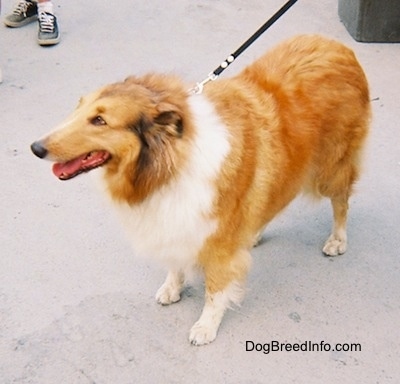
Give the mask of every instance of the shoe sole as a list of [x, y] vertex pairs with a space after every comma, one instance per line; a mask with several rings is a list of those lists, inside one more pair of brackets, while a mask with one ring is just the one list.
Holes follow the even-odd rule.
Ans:
[[38, 44], [42, 46], [46, 46], [55, 45], [59, 43], [60, 39], [60, 37], [56, 37], [58, 38], [48, 39], [38, 39]]
[[36, 15], [34, 15], [19, 22], [9, 21], [11, 20], [4, 19], [4, 23], [7, 27], [16, 28], [24, 26], [37, 20], [38, 16]]

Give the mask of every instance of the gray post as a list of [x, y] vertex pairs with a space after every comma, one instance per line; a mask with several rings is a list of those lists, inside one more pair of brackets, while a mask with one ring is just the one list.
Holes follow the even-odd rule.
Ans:
[[356, 40], [362, 42], [400, 42], [400, 0], [339, 0], [338, 8], [339, 16], [345, 26], [352, 37]]

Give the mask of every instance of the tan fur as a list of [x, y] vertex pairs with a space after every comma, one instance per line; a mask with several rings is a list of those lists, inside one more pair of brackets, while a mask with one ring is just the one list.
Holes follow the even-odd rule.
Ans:
[[[240, 294], [236, 288], [244, 283], [250, 264], [249, 251], [267, 223], [300, 192], [331, 199], [334, 213], [334, 223], [332, 233], [324, 247], [324, 253], [332, 256], [344, 253], [347, 244], [346, 227], [348, 200], [359, 174], [360, 156], [367, 133], [370, 116], [370, 107], [367, 80], [352, 51], [339, 43], [317, 36], [299, 36], [281, 44], [266, 54], [235, 77], [210, 83], [204, 90], [206, 98], [210, 100], [229, 132], [230, 150], [214, 183], [216, 193], [209, 219], [217, 219], [217, 227], [200, 248], [195, 260], [204, 272], [206, 287], [206, 305], [199, 321], [193, 328], [190, 338], [194, 344], [203, 344], [214, 340], [223, 312], [229, 301], [238, 302]], [[39, 145], [47, 150], [46, 157], [59, 162], [70, 160], [87, 152], [104, 150], [112, 156], [103, 166], [105, 181], [112, 199], [133, 206], [140, 205], [162, 187], [172, 185], [189, 159], [196, 133], [202, 126], [194, 123], [188, 103], [187, 86], [172, 76], [148, 75], [141, 78], [129, 78], [125, 82], [107, 86], [84, 99], [73, 115], [59, 130], [36, 143], [35, 154]], [[184, 278], [184, 267], [172, 271], [156, 296], [159, 302], [168, 304], [179, 300]], [[96, 115], [101, 115], [108, 125], [97, 127]]]
[[[345, 228], [348, 199], [352, 191], [352, 187], [358, 176], [360, 155], [367, 133], [370, 116], [370, 107], [367, 81], [352, 51], [337, 42], [323, 39], [317, 36], [302, 36], [283, 43], [262, 57], [234, 78], [211, 84], [206, 91], [232, 132], [233, 150], [218, 183], [220, 200], [216, 204], [218, 216], [222, 218], [220, 229], [208, 242], [209, 249], [226, 249], [226, 253], [218, 258], [224, 265], [245, 243], [248, 247], [262, 228], [301, 191], [312, 193], [315, 197], [324, 196], [331, 198], [335, 216], [334, 239], [338, 230]], [[217, 283], [210, 281], [208, 288], [211, 292], [221, 290], [221, 272], [213, 257], [211, 263], [206, 257], [213, 252], [206, 251], [202, 263], [210, 268], [209, 275], [217, 274]], [[245, 267], [234, 273], [244, 276], [247, 269], [245, 262]], [[338, 249], [333, 254], [341, 253]]]

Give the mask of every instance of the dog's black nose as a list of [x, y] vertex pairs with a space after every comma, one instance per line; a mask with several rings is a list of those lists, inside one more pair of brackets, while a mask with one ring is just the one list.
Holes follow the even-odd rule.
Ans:
[[33, 143], [32, 142], [31, 149], [34, 154], [40, 158], [45, 158], [48, 152], [46, 148], [44, 146], [42, 142], [38, 141], [37, 141]]

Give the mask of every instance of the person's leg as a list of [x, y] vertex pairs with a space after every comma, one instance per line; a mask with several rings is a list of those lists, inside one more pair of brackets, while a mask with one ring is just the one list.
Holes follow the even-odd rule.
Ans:
[[39, 29], [38, 36], [38, 43], [45, 46], [57, 44], [60, 40], [60, 36], [58, 27], [57, 20], [54, 14], [53, 5], [52, 1], [46, 0], [38, 0]]
[[46, 12], [52, 14], [54, 14], [53, 9], [53, 5], [52, 1], [48, 0], [37, 0], [38, 6], [38, 11], [41, 12]]

